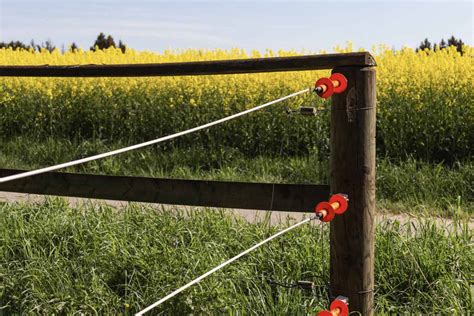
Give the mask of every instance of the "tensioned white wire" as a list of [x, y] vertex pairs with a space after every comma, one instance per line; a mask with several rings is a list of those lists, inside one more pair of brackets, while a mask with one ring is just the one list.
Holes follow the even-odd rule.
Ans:
[[158, 143], [185, 135], [225, 122], [244, 115], [258, 110], [293, 97], [310, 91], [310, 87], [300, 91], [255, 107], [232, 115], [206, 124], [183, 131], [170, 135], [149, 141], [123, 148], [100, 154], [76, 160], [52, 166], [8, 176], [0, 178], [0, 183], [3, 183], [14, 180], [44, 173], [64, 168], [96, 160], [122, 153], [154, 144]]
[[275, 238], [303, 224], [308, 222], [317, 217], [310, 217], [299, 222], [281, 231], [262, 241], [241, 253], [228, 260], [224, 262], [195, 279], [183, 286], [174, 291], [163, 298], [144, 309], [134, 315], [140, 316], [156, 307], [171, 298], [205, 278], [215, 272], [236, 260], [252, 251]]

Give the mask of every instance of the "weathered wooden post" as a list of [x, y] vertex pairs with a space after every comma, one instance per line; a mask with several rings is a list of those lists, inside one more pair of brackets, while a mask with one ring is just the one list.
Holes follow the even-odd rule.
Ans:
[[376, 118], [376, 73], [374, 67], [365, 67], [352, 66], [333, 68], [333, 73], [338, 72], [344, 74], [348, 80], [348, 88], [344, 93], [332, 95], [331, 130], [331, 193], [347, 193], [350, 199], [349, 207], [344, 216], [338, 216], [331, 222], [330, 243], [331, 247], [330, 264], [330, 289], [333, 296], [342, 295], [349, 298], [350, 311], [357, 311], [365, 315], [373, 315], [374, 293], [374, 275], [375, 187], [376, 159], [375, 146]]

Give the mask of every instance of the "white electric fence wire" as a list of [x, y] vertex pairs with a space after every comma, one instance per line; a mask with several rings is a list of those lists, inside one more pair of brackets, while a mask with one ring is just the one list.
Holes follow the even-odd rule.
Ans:
[[4, 183], [10, 181], [40, 174], [88, 162], [119, 154], [151, 145], [175, 138], [201, 130], [236, 118], [261, 109], [271, 105], [285, 100], [310, 91], [310, 87], [300, 91], [255, 107], [232, 115], [206, 124], [183, 131], [170, 135], [149, 141], [123, 148], [100, 154], [76, 160], [52, 166], [39, 169], [16, 174], [0, 178], [0, 183]]
[[135, 316], [139, 316], [153, 309], [186, 289], [199, 282], [208, 276], [217, 271], [236, 260], [252, 251], [268, 242], [277, 237], [295, 228], [316, 218], [317, 217], [310, 217], [299, 222], [281, 231], [262, 241], [241, 253], [228, 260], [224, 262], [195, 279], [164, 297], [146, 308], [135, 314]]

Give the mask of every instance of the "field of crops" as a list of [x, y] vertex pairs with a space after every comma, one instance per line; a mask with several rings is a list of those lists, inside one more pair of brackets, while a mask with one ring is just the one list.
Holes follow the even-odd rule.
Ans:
[[[376, 312], [381, 313], [451, 313], [472, 311], [472, 234], [467, 223], [474, 212], [474, 82], [472, 78], [474, 48], [466, 46], [462, 55], [453, 48], [434, 51], [392, 50], [384, 46], [373, 50], [377, 63], [377, 210], [445, 216], [454, 220], [447, 229], [429, 219], [413, 224], [386, 223], [378, 228], [376, 238]], [[71, 207], [62, 199], [49, 199], [41, 204], [0, 203], [0, 312], [57, 314], [78, 312], [93, 313], [130, 314], [278, 229], [265, 223], [248, 223], [214, 210], [186, 213], [181, 210], [161, 211], [142, 205], [131, 205], [120, 211], [104, 206]], [[329, 71], [298, 72], [193, 77], [131, 78], [0, 78], [0, 167], [29, 169], [59, 163], [152, 139], [202, 124], [306, 88]], [[308, 105], [328, 110], [330, 102], [306, 95], [213, 128], [152, 147], [72, 168], [67, 171], [166, 177], [301, 183], [327, 183], [329, 178], [329, 111], [322, 111], [314, 118], [286, 114], [285, 109]], [[254, 313], [261, 314], [300, 314], [318, 310], [327, 304], [328, 259], [327, 234], [312, 226], [306, 226], [250, 256], [237, 265], [217, 274], [165, 306], [166, 310], [176, 314]], [[0, 65], [40, 65], [146, 63], [299, 55], [296, 51], [260, 52], [206, 50], [166, 51], [162, 54], [127, 49], [125, 55], [119, 50], [38, 53], [0, 49]], [[268, 285], [268, 278], [289, 282], [305, 279], [313, 280], [317, 287], [311, 292]]]
[[[2, 146], [0, 161], [4, 167], [31, 168], [58, 163], [158, 137], [201, 124], [279, 97], [311, 85], [318, 76], [327, 75], [327, 71], [294, 72], [222, 76], [135, 78], [0, 78], [0, 139]], [[462, 55], [452, 48], [435, 51], [415, 52], [409, 48], [394, 52], [383, 46], [374, 51], [377, 62], [377, 85], [378, 109], [377, 134], [379, 199], [388, 197], [392, 202], [414, 200], [437, 207], [440, 213], [446, 213], [444, 209], [460, 200], [470, 214], [474, 211], [474, 179], [472, 159], [474, 144], [474, 91], [471, 73], [473, 48], [466, 46]], [[296, 108], [301, 105], [328, 108], [329, 102], [307, 95], [208, 130], [135, 152], [77, 167], [69, 171], [178, 177], [211, 178], [234, 180], [254, 180], [309, 183], [327, 182], [327, 163], [329, 155], [329, 111], [323, 111], [314, 119], [284, 113], [286, 108]], [[267, 52], [263, 54], [234, 49], [230, 51], [206, 51], [190, 50], [178, 52], [167, 51], [162, 54], [129, 50], [124, 54], [119, 50], [91, 51], [39, 53], [1, 49], [0, 64], [12, 65], [27, 64], [65, 64], [140, 63], [244, 58], [251, 57], [296, 55], [298, 52]], [[419, 179], [432, 185], [423, 186], [409, 178]], [[350, 47], [338, 51], [351, 51]]]
[[[310, 86], [319, 76], [328, 75], [327, 71], [297, 72], [223, 76], [151, 78], [102, 78], [96, 79], [4, 78], [0, 79], [0, 135], [3, 140], [26, 135], [40, 141], [49, 138], [76, 140], [100, 139], [106, 142], [121, 142], [132, 143], [150, 139], [209, 121]], [[395, 52], [382, 47], [376, 55], [377, 67], [378, 127], [378, 156], [399, 159], [409, 156], [418, 159], [450, 163], [471, 157], [474, 140], [474, 83], [472, 79], [473, 64], [472, 60], [473, 48], [467, 46], [462, 56], [453, 48], [436, 51], [418, 52], [408, 49]], [[309, 95], [290, 102], [208, 131], [182, 138], [163, 147], [198, 145], [210, 149], [232, 147], [248, 156], [283, 152], [287, 155], [301, 155], [317, 149], [323, 159], [328, 156], [328, 119], [324, 114], [316, 119], [289, 117], [284, 113], [285, 106], [295, 108], [301, 105], [329, 106], [318, 99]], [[260, 57], [257, 51], [248, 55], [242, 50], [222, 51], [188, 51], [159, 54], [129, 50], [124, 54], [118, 49], [60, 54], [59, 51], [38, 53], [12, 51], [3, 49], [0, 53], [0, 64], [66, 64], [141, 63]], [[265, 55], [294, 56], [296, 52], [269, 52]]]

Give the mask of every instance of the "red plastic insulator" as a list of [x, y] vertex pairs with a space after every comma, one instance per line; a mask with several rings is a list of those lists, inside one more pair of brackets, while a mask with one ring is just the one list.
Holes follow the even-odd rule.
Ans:
[[349, 312], [348, 305], [344, 302], [341, 300], [336, 299], [331, 303], [330, 307], [330, 311], [339, 309], [340, 311], [339, 316], [348, 316]]
[[321, 97], [325, 99], [326, 99], [333, 95], [334, 93], [334, 85], [332, 81], [328, 78], [320, 78], [316, 81], [315, 85], [316, 89], [318, 87], [322, 87], [323, 91], [323, 92], [317, 94]]
[[319, 219], [323, 222], [330, 222], [335, 216], [335, 211], [331, 204], [327, 202], [322, 202], [318, 203], [315, 209], [315, 213], [318, 214], [322, 214], [322, 217]]
[[335, 208], [334, 209], [335, 214], [342, 214], [347, 210], [348, 206], [348, 199], [347, 195], [343, 194], [336, 194], [332, 195], [329, 201], [329, 204], [338, 203], [339, 203], [339, 207]]
[[336, 84], [334, 84], [334, 93], [341, 93], [345, 91], [347, 87], [347, 79], [343, 74], [339, 73], [335, 73], [330, 76], [330, 80], [336, 82]]
[[337, 193], [331, 196], [328, 202], [323, 201], [317, 204], [314, 211], [319, 216], [321, 221], [326, 222], [330, 222], [336, 215], [343, 214], [347, 210], [348, 206], [348, 202], [349, 200], [346, 194]]
[[337, 299], [336, 299], [331, 303], [330, 308], [330, 310], [325, 310], [318, 312], [317, 316], [347, 316], [349, 315], [349, 311], [348, 306], [344, 301]]

